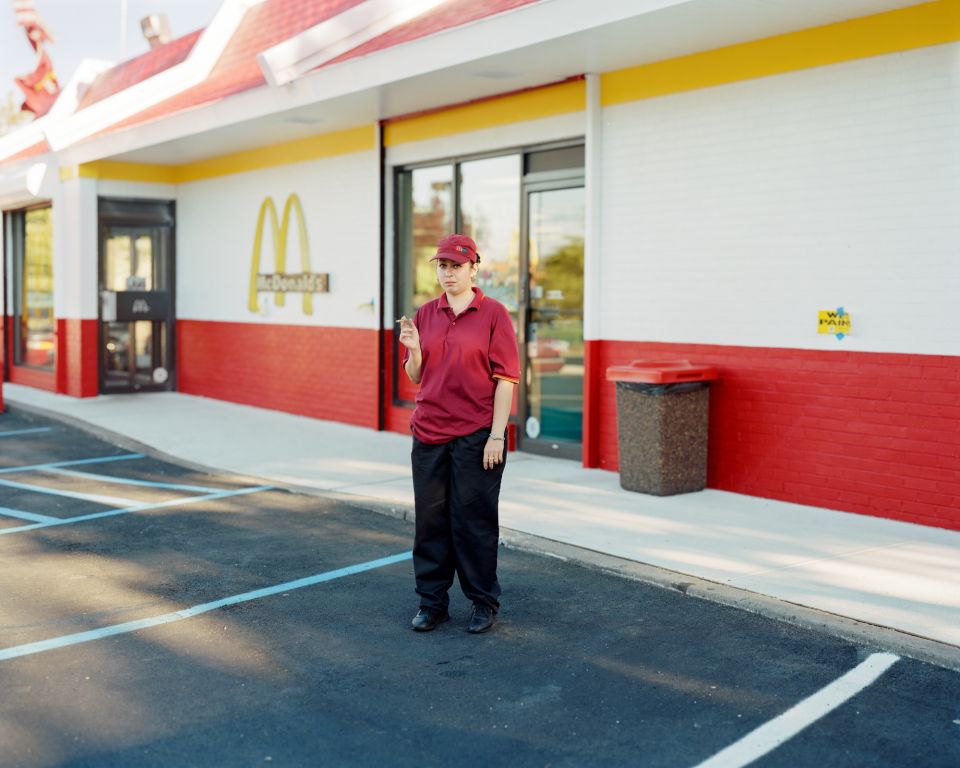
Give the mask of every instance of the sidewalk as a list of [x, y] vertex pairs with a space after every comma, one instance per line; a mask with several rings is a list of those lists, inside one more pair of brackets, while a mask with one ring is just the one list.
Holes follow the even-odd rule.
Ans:
[[[560, 543], [554, 552], [570, 552], [564, 544], [675, 572], [650, 579], [671, 585], [693, 576], [700, 595], [750, 607], [751, 600], [722, 599], [715, 594], [725, 586], [786, 602], [780, 616], [793, 619], [799, 605], [958, 647], [937, 650], [960, 666], [960, 533], [712, 490], [664, 498], [621, 490], [617, 473], [583, 468], [574, 462], [513, 452], [509, 457], [501, 500], [501, 523], [506, 535], [527, 534]], [[409, 466], [410, 438], [177, 393], [115, 395], [80, 400], [4, 383], [6, 406], [37, 409], [134, 440], [172, 457], [198, 465], [266, 479], [278, 485], [350, 496], [360, 503], [412, 512], [413, 500]]]

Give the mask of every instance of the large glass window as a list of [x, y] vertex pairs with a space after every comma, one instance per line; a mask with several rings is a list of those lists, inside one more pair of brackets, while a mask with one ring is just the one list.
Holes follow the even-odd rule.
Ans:
[[519, 296], [519, 255], [521, 159], [518, 154], [466, 162], [460, 165], [460, 231], [472, 237], [477, 244], [481, 259], [477, 282], [482, 291], [504, 304], [515, 318]]
[[[516, 328], [519, 299], [519, 258], [522, 158], [520, 154], [501, 156], [402, 170], [397, 175], [398, 207], [398, 314], [412, 315], [419, 306], [437, 297], [440, 293], [434, 265], [430, 260], [440, 239], [455, 231], [469, 235], [476, 241], [481, 258], [477, 284], [485, 293], [501, 301], [512, 313]], [[413, 400], [415, 390], [404, 376], [394, 376], [397, 386], [396, 395], [402, 400]]]
[[437, 241], [454, 230], [454, 166], [447, 165], [401, 172], [398, 178], [399, 210], [399, 313], [411, 317], [418, 307], [436, 296], [436, 275], [433, 264], [429, 260], [435, 251]]
[[[418, 307], [440, 295], [435, 269], [429, 260], [441, 238], [453, 231], [465, 233], [476, 241], [481, 258], [477, 279], [478, 288], [504, 305], [510, 313], [520, 343], [522, 374], [512, 421], [521, 447], [553, 455], [579, 458], [582, 435], [583, 392], [584, 146], [564, 143], [493, 156], [454, 159], [434, 165], [399, 169], [396, 178], [398, 263], [396, 314], [411, 316]], [[416, 389], [402, 372], [399, 353], [394, 359], [394, 400], [407, 403], [415, 399]]]
[[53, 233], [52, 210], [49, 206], [11, 214], [9, 232], [15, 272], [14, 291], [14, 308], [16, 319], [14, 326], [14, 363], [52, 370], [56, 359], [56, 327], [53, 312]]
[[399, 252], [398, 309], [400, 314], [412, 315], [416, 308], [439, 295], [434, 265], [429, 261], [439, 240], [454, 231], [470, 235], [477, 243], [481, 258], [478, 286], [484, 291], [504, 303], [513, 313], [517, 310], [519, 290], [519, 256], [521, 155], [511, 155], [400, 171], [398, 175], [398, 238]]

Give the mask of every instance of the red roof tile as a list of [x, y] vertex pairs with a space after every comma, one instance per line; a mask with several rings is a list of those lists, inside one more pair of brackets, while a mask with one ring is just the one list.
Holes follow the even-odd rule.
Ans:
[[101, 131], [98, 135], [108, 134], [123, 128], [147, 122], [263, 85], [266, 81], [256, 59], [257, 54], [331, 17], [359, 4], [363, 0], [267, 0], [249, 9], [217, 63], [205, 81]]
[[481, 2], [474, 0], [449, 0], [449, 1], [404, 24], [400, 25], [365, 43], [340, 55], [318, 68], [360, 56], [383, 50], [445, 30], [539, 1], [540, 0], [488, 0]]
[[0, 165], [8, 164], [46, 153], [50, 151], [50, 147], [46, 140], [42, 140], [8, 157], [0, 159]]
[[[361, 3], [364, 0], [266, 0], [248, 10], [221, 57], [206, 80], [140, 112], [112, 125], [96, 134], [100, 136], [177, 113], [264, 85], [266, 81], [256, 59], [257, 54]], [[341, 61], [380, 50], [540, 0], [449, 0], [433, 10], [337, 57], [334, 61]]]
[[101, 73], [89, 87], [78, 105], [78, 111], [130, 87], [180, 63], [188, 56], [203, 31], [201, 29], [153, 49], [142, 55], [113, 67]]

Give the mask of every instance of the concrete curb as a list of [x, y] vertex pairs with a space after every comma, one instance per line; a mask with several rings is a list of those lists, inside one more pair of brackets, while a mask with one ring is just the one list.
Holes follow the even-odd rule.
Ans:
[[[960, 672], [960, 647], [893, 628], [869, 623], [678, 572], [506, 528], [501, 527], [501, 545], [509, 549], [558, 558], [577, 565], [654, 586], [679, 592], [685, 596], [725, 605], [800, 627], [821, 632], [951, 670]], [[277, 481], [268, 477], [237, 473], [232, 470], [194, 463], [162, 452], [118, 433], [93, 425], [78, 418], [30, 405], [12, 404], [8, 400], [4, 403], [9, 410], [20, 410], [67, 424], [120, 447], [199, 472], [220, 474], [231, 481], [273, 485], [277, 489], [334, 500], [349, 506], [390, 516], [412, 524], [415, 518], [413, 507], [381, 499]]]

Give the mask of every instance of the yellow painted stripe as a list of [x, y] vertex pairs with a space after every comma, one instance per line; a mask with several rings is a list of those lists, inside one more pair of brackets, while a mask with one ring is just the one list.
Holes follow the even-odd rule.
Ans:
[[76, 167], [74, 177], [104, 179], [123, 181], [147, 182], [171, 184], [176, 183], [176, 166], [136, 163], [103, 160], [84, 164]]
[[605, 106], [750, 79], [951, 42], [960, 41], [960, 0], [939, 0], [929, 3], [759, 40], [603, 74], [601, 78], [601, 103]]
[[584, 110], [586, 103], [585, 81], [577, 80], [470, 104], [465, 104], [440, 111], [391, 122], [384, 127], [384, 145], [389, 146], [497, 126], [515, 123]]
[[221, 176], [355, 152], [373, 150], [376, 146], [376, 126], [367, 125], [338, 132], [309, 137], [181, 165], [166, 165], [101, 161], [60, 168], [61, 179], [90, 178], [107, 180], [174, 184]]
[[376, 125], [366, 125], [347, 130], [294, 140], [274, 145], [217, 157], [177, 167], [177, 181], [181, 183], [289, 164], [338, 155], [376, 149]]

